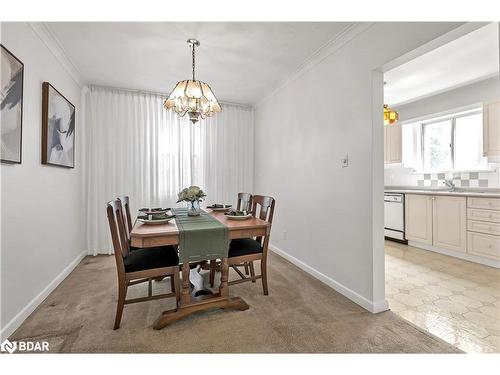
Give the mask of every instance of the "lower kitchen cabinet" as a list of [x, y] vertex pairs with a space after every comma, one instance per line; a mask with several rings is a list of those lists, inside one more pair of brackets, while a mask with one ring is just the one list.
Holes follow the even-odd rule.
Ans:
[[405, 234], [407, 239], [427, 244], [432, 244], [433, 239], [432, 230], [432, 207], [433, 203], [431, 195], [405, 194]]
[[472, 254], [489, 258], [496, 260], [500, 259], [500, 236], [473, 232], [469, 231], [468, 234], [469, 247], [468, 251]]
[[466, 197], [438, 196], [411, 194], [405, 194], [405, 230], [406, 238], [409, 240], [431, 245], [445, 249], [462, 252], [466, 252], [467, 246], [467, 206]]
[[432, 245], [433, 251], [446, 250], [451, 250], [456, 253], [457, 257], [490, 265], [489, 260], [500, 261], [500, 198], [469, 197], [441, 195], [405, 194], [405, 229], [406, 239], [421, 244]]
[[441, 196], [432, 196], [433, 208], [433, 245], [442, 248], [466, 253], [467, 247], [467, 203], [465, 197]]

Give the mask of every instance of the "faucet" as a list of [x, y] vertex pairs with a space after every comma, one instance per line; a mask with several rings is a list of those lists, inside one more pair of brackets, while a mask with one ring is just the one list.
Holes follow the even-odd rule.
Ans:
[[454, 191], [455, 189], [455, 184], [454, 184], [452, 179], [446, 179], [445, 178], [444, 183], [451, 191]]

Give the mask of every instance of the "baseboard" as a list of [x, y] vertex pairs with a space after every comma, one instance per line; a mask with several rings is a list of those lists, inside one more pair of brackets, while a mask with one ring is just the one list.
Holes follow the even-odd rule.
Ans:
[[373, 301], [369, 300], [340, 283], [303, 262], [275, 246], [270, 243], [269, 249], [278, 255], [284, 258], [306, 272], [335, 290], [365, 309], [373, 313], [377, 313], [385, 311], [389, 309], [387, 300]]
[[408, 241], [408, 245], [414, 247], [424, 250], [430, 251], [457, 258], [468, 261], [496, 268], [500, 268], [500, 261], [495, 260], [467, 253], [463, 253], [451, 250], [444, 249], [436, 247], [435, 246], [413, 241]]
[[12, 335], [28, 317], [47, 297], [74, 269], [87, 254], [87, 251], [83, 251], [59, 274], [36, 296], [10, 321], [5, 325], [7, 326], [1, 328], [0, 333], [0, 342]]

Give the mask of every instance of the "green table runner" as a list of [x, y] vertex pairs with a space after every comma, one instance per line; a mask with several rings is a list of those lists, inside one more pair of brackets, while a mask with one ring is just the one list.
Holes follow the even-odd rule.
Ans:
[[228, 228], [219, 221], [204, 211], [201, 212], [200, 216], [188, 216], [186, 208], [176, 208], [171, 210], [176, 216], [175, 220], [179, 231], [179, 257], [181, 262], [187, 258], [192, 262], [227, 257], [229, 245]]

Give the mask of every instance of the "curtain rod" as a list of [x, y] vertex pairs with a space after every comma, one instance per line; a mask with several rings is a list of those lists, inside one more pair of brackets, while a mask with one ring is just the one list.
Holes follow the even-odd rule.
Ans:
[[[161, 96], [168, 97], [169, 94], [164, 93], [145, 90], [125, 88], [121, 87], [108, 86], [92, 84], [89, 84], [88, 87], [91, 88], [95, 87], [96, 88], [108, 89], [113, 90], [130, 92], [134, 93], [138, 93], [156, 95]], [[251, 105], [226, 101], [218, 101], [222, 104], [241, 107], [251, 109], [254, 107]]]

